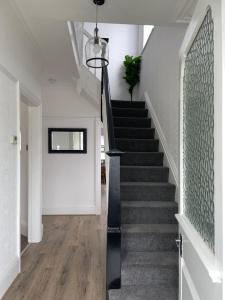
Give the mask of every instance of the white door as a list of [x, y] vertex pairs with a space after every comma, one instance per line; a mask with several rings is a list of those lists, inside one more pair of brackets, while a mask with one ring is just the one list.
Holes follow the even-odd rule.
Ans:
[[223, 66], [224, 60], [222, 30], [223, 13], [222, 0], [199, 0], [192, 19], [187, 30], [180, 52], [181, 70], [180, 128], [180, 207], [178, 217], [181, 245], [180, 250], [179, 299], [186, 300], [223, 300], [222, 272], [223, 268], [224, 221], [223, 192], [222, 180], [223, 176], [222, 154], [223, 134], [223, 104], [224, 88], [222, 84], [224, 71]]
[[20, 247], [19, 238], [20, 234], [19, 213], [19, 175], [20, 171], [19, 166], [19, 146], [16, 139], [19, 135], [18, 129], [19, 121], [18, 109], [19, 101], [18, 90], [19, 92], [18, 83], [5, 72], [0, 69], [0, 232], [1, 230], [0, 239], [0, 298], [9, 286], [19, 271], [20, 265]]

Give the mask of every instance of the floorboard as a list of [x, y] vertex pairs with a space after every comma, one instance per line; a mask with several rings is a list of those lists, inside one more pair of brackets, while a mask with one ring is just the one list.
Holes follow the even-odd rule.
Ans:
[[105, 279], [106, 235], [106, 216], [105, 193], [103, 189], [103, 207], [101, 216], [43, 216], [44, 232], [43, 242], [36, 244], [31, 244], [22, 257], [22, 272], [18, 276], [3, 298], [3, 300], [91, 300], [105, 300]]

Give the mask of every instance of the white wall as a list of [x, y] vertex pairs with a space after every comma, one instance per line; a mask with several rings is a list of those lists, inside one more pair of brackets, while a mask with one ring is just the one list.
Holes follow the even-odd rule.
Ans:
[[178, 162], [179, 154], [178, 147], [179, 125], [179, 51], [186, 29], [186, 25], [181, 24], [167, 27], [155, 27], [147, 44], [143, 52], [140, 89], [140, 98], [146, 98], [147, 102], [150, 102], [150, 108], [152, 116], [155, 120], [155, 125], [157, 128], [167, 156], [171, 168], [176, 181], [178, 181]]
[[7, 69], [7, 71], [14, 75], [13, 76], [19, 80], [21, 85], [26, 88], [26, 90], [30, 92], [40, 101], [41, 97], [41, 81], [42, 63], [42, 59], [40, 55], [39, 50], [37, 46], [33, 40], [29, 31], [22, 22], [18, 13], [11, 5], [11, 1], [0, 0], [0, 64]]
[[19, 104], [18, 85], [17, 83], [0, 70], [0, 156], [1, 160], [0, 165], [0, 246], [0, 299], [19, 271], [19, 225], [19, 196], [20, 192], [19, 187], [19, 172], [20, 168], [19, 163], [19, 148], [17, 144], [10, 144], [10, 137], [14, 136], [18, 136], [19, 130], [18, 126], [19, 122], [18, 109]]
[[[43, 117], [52, 116], [57, 116], [61, 117], [61, 116], [69, 118], [72, 117], [87, 117], [100, 116], [99, 107], [95, 105], [93, 100], [82, 97], [77, 91], [75, 85], [71, 82], [66, 83], [56, 82], [56, 84], [50, 84], [43, 86], [43, 94], [42, 92], [43, 100]], [[100, 105], [100, 98], [99, 103]]]
[[[61, 85], [59, 84], [46, 86], [43, 90], [43, 184], [43, 214], [94, 214], [100, 212], [99, 202], [100, 178], [100, 135], [98, 119], [99, 119], [99, 111], [90, 105], [91, 104], [76, 92], [73, 86], [68, 83], [68, 85]], [[72, 127], [87, 128], [87, 154], [48, 154], [48, 127]]]
[[20, 223], [19, 197], [20, 191], [20, 160], [19, 145], [10, 145], [9, 140], [11, 135], [19, 136], [19, 87], [17, 81], [19, 81], [24, 93], [31, 96], [33, 102], [40, 103], [41, 99], [41, 83], [42, 61], [38, 48], [33, 41], [28, 29], [25, 26], [16, 11], [11, 5], [11, 1], [0, 0], [0, 99], [0, 150], [1, 154], [0, 173], [0, 246], [0, 299], [20, 270], [20, 247], [19, 243]]
[[[109, 67], [109, 71], [110, 87], [112, 99], [121, 100], [130, 100], [127, 84], [123, 78], [124, 74], [123, 62], [125, 55], [131, 55], [135, 56], [138, 55], [139, 41], [139, 26], [135, 25], [113, 24], [100, 23], [98, 27], [99, 27], [99, 35], [104, 38], [109, 38], [109, 56], [110, 60]], [[93, 35], [93, 32], [95, 25], [94, 23], [85, 23], [84, 27], [87, 31]]]
[[21, 141], [21, 149], [20, 153], [21, 165], [21, 175], [20, 196], [20, 200], [21, 208], [20, 206], [21, 226], [21, 233], [25, 236], [29, 235], [28, 234], [28, 152], [27, 148], [28, 144], [28, 107], [26, 103], [22, 102], [20, 104], [20, 119]]

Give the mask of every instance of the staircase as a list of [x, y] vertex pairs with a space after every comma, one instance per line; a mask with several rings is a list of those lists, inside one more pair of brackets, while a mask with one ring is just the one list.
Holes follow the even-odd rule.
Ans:
[[114, 125], [114, 131], [116, 140], [117, 148], [125, 153], [121, 156], [121, 195], [122, 217], [122, 285], [120, 290], [109, 290], [109, 300], [178, 300], [178, 255], [175, 240], [178, 234], [178, 228], [174, 215], [178, 209], [175, 199], [175, 185], [168, 183], [169, 168], [163, 166], [163, 153], [159, 152], [159, 141], [154, 138], [155, 131], [151, 126], [151, 120], [148, 116], [148, 111], [145, 107], [145, 102], [139, 101], [111, 101], [112, 105]]

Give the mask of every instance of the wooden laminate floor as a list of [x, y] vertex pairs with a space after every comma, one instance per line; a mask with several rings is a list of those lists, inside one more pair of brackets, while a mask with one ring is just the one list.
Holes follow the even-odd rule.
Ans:
[[46, 216], [43, 218], [44, 228], [44, 237], [42, 242], [38, 244], [31, 244], [22, 257], [22, 271], [3, 298], [3, 300], [105, 300], [105, 281], [106, 233], [106, 220], [105, 205], [103, 205], [103, 210], [101, 216]]

